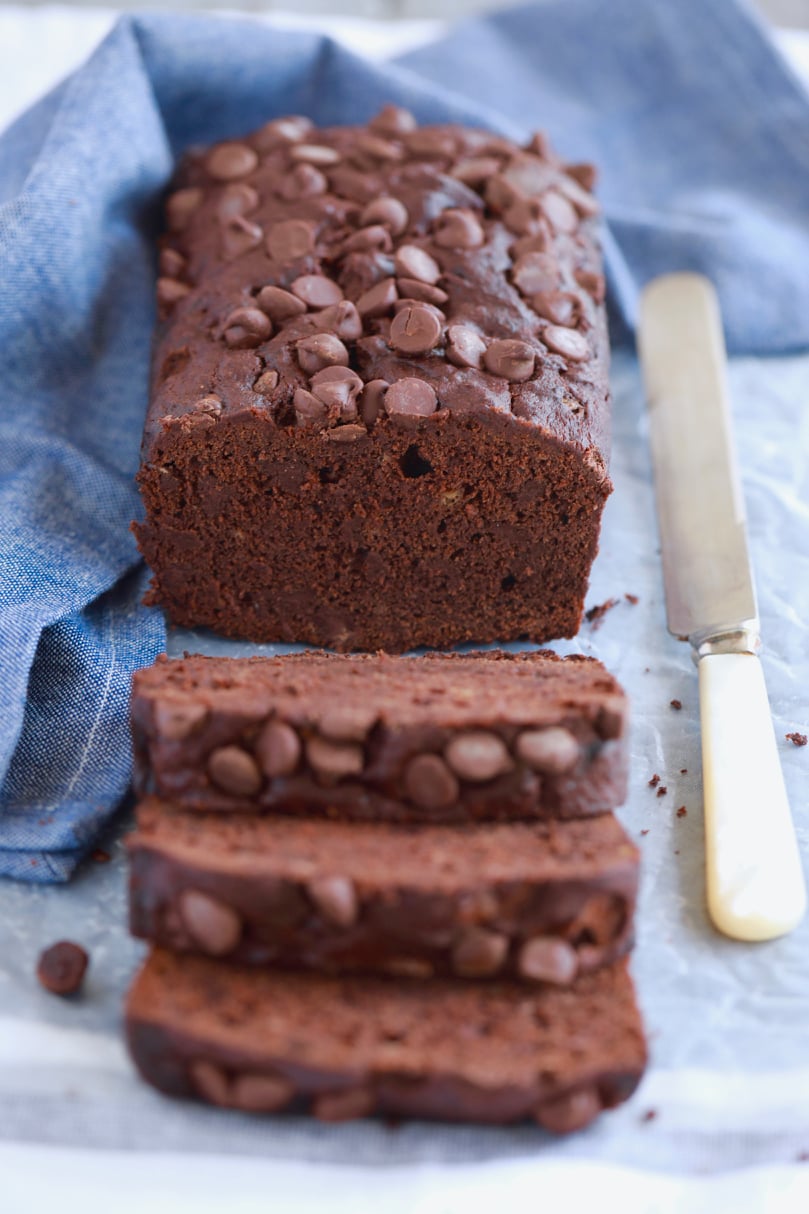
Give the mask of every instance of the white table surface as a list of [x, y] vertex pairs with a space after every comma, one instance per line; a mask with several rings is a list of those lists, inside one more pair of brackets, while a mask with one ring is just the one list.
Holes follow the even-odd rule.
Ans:
[[[710, 931], [703, 909], [698, 734], [694, 677], [686, 649], [665, 635], [642, 400], [631, 360], [619, 356], [615, 370], [615, 494], [609, 505], [589, 602], [638, 593], [637, 608], [622, 600], [597, 632], [585, 628], [572, 648], [600, 656], [628, 686], [634, 701], [633, 787], [622, 818], [643, 849], [643, 881], [634, 967], [651, 1037], [653, 1064], [637, 1098], [589, 1131], [563, 1144], [539, 1140], [536, 1132], [408, 1126], [394, 1134], [378, 1126], [319, 1127], [306, 1122], [267, 1122], [166, 1102], [134, 1080], [117, 1031], [121, 994], [142, 947], [125, 936], [124, 864], [119, 841], [112, 845], [113, 864], [88, 869], [68, 889], [0, 886], [0, 1213], [34, 1214], [55, 1209], [108, 1214], [268, 1210], [446, 1214], [560, 1205], [566, 1212], [619, 1208], [641, 1213], [809, 1211], [809, 1085], [809, 927], [774, 945], [747, 947], [719, 939]], [[768, 651], [765, 662], [778, 734], [809, 724], [809, 585], [789, 580], [809, 568], [807, 500], [809, 432], [804, 408], [809, 357], [768, 361], [736, 360], [731, 369], [739, 445]], [[0, 127], [87, 54], [115, 18], [103, 10], [0, 8]], [[59, 935], [83, 940], [94, 958], [84, 1000], [67, 1005], [42, 993], [32, 978], [37, 950]], [[383, 24], [317, 18], [306, 24], [327, 29], [363, 53], [379, 57], [434, 35], [433, 23]], [[782, 742], [782, 758], [805, 849], [808, 842], [807, 779], [809, 754]], [[781, 43], [809, 79], [809, 36], [786, 35]], [[645, 785], [653, 770], [663, 773], [670, 796], [658, 800]], [[275, 14], [275, 24], [300, 24], [297, 18]], [[680, 802], [690, 808], [682, 821], [673, 812]], [[685, 704], [680, 714], [668, 708], [675, 696]], [[795, 527], [807, 538], [795, 549]]]

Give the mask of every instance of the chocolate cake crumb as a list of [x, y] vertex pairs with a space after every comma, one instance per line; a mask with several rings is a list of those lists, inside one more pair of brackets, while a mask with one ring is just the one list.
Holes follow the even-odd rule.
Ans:
[[70, 941], [59, 941], [43, 951], [39, 958], [37, 968], [37, 977], [42, 986], [52, 994], [66, 996], [76, 993], [81, 986], [89, 961], [88, 953], [79, 945]]
[[687, 809], [685, 805], [681, 805], [676, 811], [676, 816], [679, 818], [683, 818], [687, 816]]
[[640, 834], [641, 836], [645, 836], [649, 834], [649, 830], [648, 828], [640, 830]]
[[624, 594], [624, 599], [633, 606], [639, 604], [639, 597], [636, 595], [628, 592]]
[[655, 789], [660, 782], [660, 777], [656, 772], [648, 782], [648, 786]]
[[807, 745], [807, 735], [796, 731], [785, 734], [786, 739], [792, 742], [795, 747], [803, 747]]
[[608, 612], [618, 605], [619, 601], [617, 598], [610, 598], [603, 603], [589, 608], [585, 613], [585, 619], [591, 624], [593, 632], [599, 629]]
[[670, 702], [670, 706], [674, 709], [678, 711], [682, 709], [682, 702], [678, 699], [672, 699]]
[[680, 769], [680, 774], [688, 774], [688, 770], [687, 768], [684, 768]]
[[90, 854], [90, 858], [97, 863], [106, 863], [110, 862], [111, 858], [110, 854], [104, 849], [99, 847], [94, 849]]
[[667, 793], [667, 786], [660, 785], [657, 789], [657, 797], [664, 797]]
[[641, 1118], [642, 1122], [648, 1123], [656, 1119], [658, 1114], [656, 1109], [650, 1108], [644, 1112]]

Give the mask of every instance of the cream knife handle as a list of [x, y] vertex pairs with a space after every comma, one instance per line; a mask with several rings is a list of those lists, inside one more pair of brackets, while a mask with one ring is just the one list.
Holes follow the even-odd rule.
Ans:
[[791, 931], [803, 917], [806, 905], [805, 885], [780, 763], [762, 668], [758, 657], [743, 652], [706, 655], [698, 662], [702, 735], [708, 909], [715, 926], [727, 936], [746, 941], [772, 940]]

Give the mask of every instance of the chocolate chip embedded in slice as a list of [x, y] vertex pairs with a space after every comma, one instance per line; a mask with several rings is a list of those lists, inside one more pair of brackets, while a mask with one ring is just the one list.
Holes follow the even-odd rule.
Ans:
[[45, 949], [40, 955], [37, 967], [37, 977], [41, 985], [50, 993], [62, 996], [72, 995], [78, 991], [82, 984], [89, 962], [89, 956], [85, 949], [71, 941], [60, 941]]
[[328, 413], [328, 408], [322, 401], [311, 392], [302, 388], [296, 388], [293, 397], [293, 404], [297, 423], [302, 426], [322, 423], [326, 421]]
[[414, 245], [403, 245], [396, 252], [394, 262], [397, 276], [419, 280], [434, 285], [441, 276], [441, 271], [436, 261], [424, 250]]
[[349, 928], [357, 921], [359, 910], [358, 900], [353, 882], [349, 878], [337, 876], [327, 876], [308, 882], [307, 892], [312, 901], [324, 917], [341, 928]]
[[298, 766], [302, 751], [301, 741], [295, 729], [287, 723], [279, 720], [271, 720], [262, 730], [255, 743], [256, 755], [263, 771], [270, 778], [284, 777], [292, 774]]
[[384, 398], [384, 409], [390, 415], [428, 416], [434, 413], [438, 407], [438, 400], [434, 389], [427, 382], [414, 378], [405, 378], [397, 381], [388, 388]]
[[364, 764], [363, 748], [358, 744], [336, 743], [324, 738], [316, 736], [309, 739], [306, 746], [306, 756], [310, 765], [318, 775], [328, 780], [338, 780], [362, 772]]
[[392, 197], [384, 197], [373, 200], [363, 210], [360, 217], [360, 224], [364, 227], [377, 224], [387, 228], [395, 236], [401, 235], [407, 228], [409, 221], [408, 211], [401, 201]]
[[450, 325], [447, 334], [446, 354], [448, 361], [459, 367], [469, 367], [479, 369], [486, 349], [486, 344], [482, 336], [469, 326], [457, 325]]
[[205, 162], [205, 167], [209, 175], [219, 181], [229, 181], [246, 176], [258, 166], [258, 156], [252, 148], [245, 144], [234, 142], [219, 144], [208, 155]]
[[242, 1073], [234, 1078], [229, 1091], [229, 1101], [232, 1107], [244, 1112], [257, 1113], [276, 1112], [288, 1105], [295, 1095], [295, 1088], [288, 1080], [279, 1075], [271, 1075], [263, 1073]]
[[337, 283], [322, 274], [309, 274], [298, 277], [291, 284], [291, 292], [304, 302], [307, 306], [317, 310], [340, 302], [343, 297], [343, 291]]
[[398, 297], [396, 282], [393, 278], [387, 278], [377, 283], [361, 295], [357, 301], [357, 310], [361, 316], [371, 318], [387, 315], [393, 307]]
[[430, 753], [415, 756], [408, 762], [404, 775], [404, 782], [408, 797], [415, 804], [425, 809], [436, 810], [448, 807], [458, 800], [460, 789], [457, 779], [444, 760], [438, 755]]
[[165, 208], [167, 223], [170, 229], [175, 232], [183, 230], [186, 226], [193, 212], [197, 210], [204, 198], [203, 190], [198, 187], [188, 187], [176, 191], [170, 195], [166, 201]]
[[585, 337], [578, 331], [555, 325], [549, 325], [542, 331], [542, 339], [550, 349], [571, 361], [584, 361], [590, 357], [590, 347]]
[[178, 906], [181, 920], [193, 942], [204, 952], [212, 956], [223, 956], [233, 951], [241, 938], [242, 924], [239, 914], [232, 908], [203, 892], [193, 889], [186, 889], [181, 893]]
[[356, 340], [362, 336], [363, 330], [362, 320], [354, 303], [347, 300], [343, 300], [318, 311], [312, 319], [317, 328], [331, 332], [344, 341], [351, 341]]
[[572, 983], [576, 975], [578, 967], [578, 960], [575, 949], [565, 941], [552, 937], [537, 936], [529, 939], [521, 946], [517, 962], [518, 971], [522, 977], [534, 981], [548, 982], [555, 985], [566, 986]]
[[387, 135], [400, 135], [417, 130], [417, 121], [410, 111], [392, 104], [386, 104], [377, 115], [372, 118], [368, 125], [369, 130]]
[[442, 330], [441, 324], [432, 309], [426, 305], [417, 302], [398, 311], [391, 324], [388, 340], [391, 347], [409, 354], [420, 354], [428, 352], [439, 342]]
[[259, 292], [256, 301], [259, 307], [277, 324], [293, 317], [301, 315], [306, 312], [306, 303], [291, 292], [273, 285], [264, 286]]
[[597, 1091], [592, 1087], [585, 1087], [551, 1101], [542, 1102], [534, 1112], [535, 1119], [541, 1127], [554, 1134], [566, 1134], [585, 1128], [600, 1114], [602, 1107]]
[[485, 368], [493, 374], [501, 376], [512, 382], [522, 382], [529, 379], [533, 375], [535, 364], [535, 352], [527, 343], [514, 339], [505, 339], [492, 342], [488, 347], [484, 356]]
[[524, 730], [517, 739], [515, 749], [518, 757], [534, 770], [550, 775], [561, 775], [571, 770], [577, 763], [581, 753], [578, 741], [569, 730], [559, 726], [552, 726], [542, 729]]
[[[205, 705], [182, 699], [175, 702], [165, 698], [155, 701], [153, 713], [153, 724], [159, 738], [166, 741], [181, 741], [187, 739], [207, 720], [208, 710]], [[216, 397], [201, 398], [197, 405], [203, 412], [213, 412], [217, 405], [216, 411], [221, 413], [221, 401]]]
[[338, 365], [347, 366], [349, 361], [348, 352], [344, 344], [334, 335], [327, 333], [321, 333], [313, 336], [301, 339], [296, 343], [296, 355], [302, 370], [311, 375], [328, 366]]
[[480, 247], [485, 242], [485, 232], [475, 212], [465, 209], [448, 208], [437, 219], [433, 237], [437, 245], [451, 249], [471, 249]]
[[262, 786], [262, 776], [254, 758], [239, 745], [228, 745], [216, 749], [208, 756], [207, 773], [219, 789], [227, 793], [237, 796], [254, 796]]
[[265, 341], [272, 335], [272, 323], [264, 311], [254, 307], [240, 307], [231, 312], [224, 322], [223, 331], [224, 340], [229, 347], [238, 349], [253, 348]]
[[307, 221], [294, 219], [281, 221], [273, 226], [267, 238], [267, 249], [271, 258], [282, 263], [296, 260], [307, 255], [314, 249], [314, 226]]
[[261, 243], [263, 236], [263, 229], [243, 216], [237, 214], [223, 222], [222, 241], [222, 247], [225, 258], [234, 259], [255, 248]]
[[494, 975], [502, 968], [508, 952], [509, 940], [507, 936], [501, 933], [478, 927], [472, 927], [463, 932], [453, 947], [452, 956], [452, 969], [460, 976], [471, 978], [489, 977]]
[[320, 1095], [314, 1098], [311, 1112], [316, 1119], [329, 1122], [338, 1122], [363, 1118], [370, 1115], [376, 1104], [374, 1093], [368, 1087], [356, 1087]]
[[478, 730], [460, 734], [451, 739], [444, 752], [446, 760], [454, 772], [462, 779], [469, 782], [484, 782], [508, 771], [514, 766], [505, 742], [494, 733]]

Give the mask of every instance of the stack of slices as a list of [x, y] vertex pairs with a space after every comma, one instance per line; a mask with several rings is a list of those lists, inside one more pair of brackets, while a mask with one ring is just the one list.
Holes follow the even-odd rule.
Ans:
[[626, 795], [627, 702], [615, 680], [595, 660], [542, 653], [404, 656], [305, 654], [278, 658], [162, 660], [135, 675], [132, 708], [139, 810], [131, 840], [131, 930], [155, 946], [128, 996], [129, 1047], [144, 1078], [166, 1093], [252, 1112], [308, 1112], [327, 1121], [376, 1114], [499, 1123], [531, 1118], [556, 1133], [578, 1129], [634, 1091], [645, 1064], [646, 1047], [625, 958], [632, 944], [638, 853], [611, 812]]

